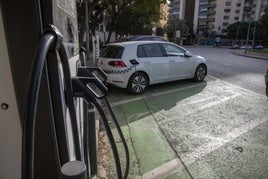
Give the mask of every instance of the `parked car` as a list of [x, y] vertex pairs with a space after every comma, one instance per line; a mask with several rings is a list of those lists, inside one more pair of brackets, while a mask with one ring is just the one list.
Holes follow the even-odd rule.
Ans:
[[258, 46], [254, 46], [253, 49], [261, 49], [265, 48], [261, 45], [256, 45]]
[[135, 36], [129, 36], [118, 41], [118, 42], [129, 41], [166, 41], [164, 42], [168, 41], [162, 37], [158, 36], [146, 35], [137, 35]]
[[245, 46], [240, 46], [240, 49], [248, 49], [246, 50], [251, 49], [252, 49], [252, 46], [248, 45], [243, 45]]
[[101, 54], [97, 62], [97, 66], [101, 67], [108, 75], [107, 83], [120, 88], [127, 88], [130, 93], [139, 94], [144, 92], [149, 85], [171, 81], [185, 79], [193, 79], [199, 82], [204, 80], [207, 73], [206, 59], [200, 56], [193, 55], [185, 49], [173, 43], [160, 41], [159, 42], [153, 41], [132, 41], [130, 42], [125, 42], [108, 44]]
[[266, 70], [265, 78], [266, 90], [266, 94], [268, 98], [268, 67]]
[[233, 45], [233, 46], [229, 48], [231, 49], [240, 49], [240, 46], [238, 45]]

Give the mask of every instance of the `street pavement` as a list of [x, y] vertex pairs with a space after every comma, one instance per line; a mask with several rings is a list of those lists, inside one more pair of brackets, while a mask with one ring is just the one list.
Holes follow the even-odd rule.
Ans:
[[[131, 156], [130, 169], [129, 178], [169, 178], [167, 179], [187, 178], [268, 178], [268, 172], [268, 105], [267, 97], [260, 93], [242, 87], [209, 75], [204, 82], [196, 83], [189, 80], [185, 80], [158, 85], [150, 86], [144, 94], [140, 95], [130, 95], [125, 89], [110, 88], [110, 93], [108, 97], [114, 112], [120, 124], [127, 141]], [[122, 144], [117, 135], [117, 143], [123, 165], [125, 155], [122, 149]]]

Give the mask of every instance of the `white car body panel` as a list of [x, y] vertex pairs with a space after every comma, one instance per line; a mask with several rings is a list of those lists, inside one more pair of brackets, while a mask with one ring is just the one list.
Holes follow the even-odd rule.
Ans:
[[[149, 85], [154, 84], [171, 81], [183, 79], [193, 78], [197, 67], [200, 64], [206, 64], [206, 61], [204, 57], [194, 55], [190, 57], [182, 56], [175, 56], [153, 57], [137, 57], [137, 46], [145, 44], [162, 44], [160, 43], [170, 44], [174, 45], [186, 51], [185, 49], [176, 45], [172, 43], [167, 42], [145, 41], [134, 41], [130, 42], [125, 42], [109, 44], [110, 45], [114, 45], [124, 47], [124, 51], [120, 59], [116, 59], [100, 57], [99, 58], [96, 65], [100, 67], [108, 74], [107, 83], [117, 87], [123, 88], [127, 88], [128, 83], [129, 79], [135, 72], [140, 71], [144, 72], [148, 75], [149, 81]], [[126, 67], [113, 67], [108, 64], [111, 61], [118, 61], [121, 60], [125, 63]], [[130, 64], [130, 60], [134, 60], [133, 59], [140, 63], [137, 65]]]

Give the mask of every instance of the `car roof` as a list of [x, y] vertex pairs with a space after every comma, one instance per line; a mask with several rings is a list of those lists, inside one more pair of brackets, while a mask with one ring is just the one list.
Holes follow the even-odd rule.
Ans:
[[169, 44], [173, 44], [175, 43], [160, 41], [123, 41], [125, 42], [120, 42], [110, 43], [106, 45], [114, 45], [125, 46], [135, 44], [139, 45], [142, 44], [149, 44], [162, 43]]
[[152, 41], [167, 41], [166, 39], [160, 36], [148, 35], [131, 35], [133, 36], [124, 37], [126, 38], [119, 39], [116, 41], [114, 42], [118, 42], [131, 41], [139, 41], [148, 40], [149, 37]]
[[121, 46], [123, 47], [135, 45], [134, 46], [145, 44], [171, 44], [177, 46], [186, 51], [188, 51], [183, 47], [178, 45], [172, 42], [162, 41], [123, 41], [125, 42], [120, 42], [110, 43], [106, 45], [109, 46], [113, 46], [111, 45]]

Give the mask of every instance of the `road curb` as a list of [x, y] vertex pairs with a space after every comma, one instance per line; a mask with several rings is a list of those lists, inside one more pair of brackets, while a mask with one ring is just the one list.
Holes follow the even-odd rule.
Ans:
[[245, 53], [244, 49], [243, 51], [239, 50], [241, 51], [235, 51], [233, 50], [230, 52], [236, 55], [248, 57], [253, 58], [259, 59], [268, 60], [268, 55], [264, 55], [255, 53], [253, 52], [249, 52]]

